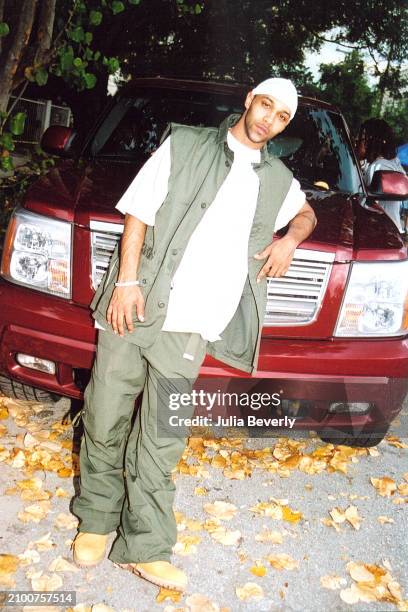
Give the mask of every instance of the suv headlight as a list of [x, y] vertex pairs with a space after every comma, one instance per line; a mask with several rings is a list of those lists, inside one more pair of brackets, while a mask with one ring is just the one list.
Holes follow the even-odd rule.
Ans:
[[19, 208], [13, 215], [10, 221], [6, 236], [2, 260], [1, 273], [3, 277], [17, 284], [27, 286], [45, 292], [67, 298], [71, 298], [71, 224], [66, 222], [54, 220]]
[[336, 327], [335, 336], [358, 337], [398, 336], [408, 334], [408, 260], [403, 261], [375, 263], [352, 263], [352, 268], [338, 321]]

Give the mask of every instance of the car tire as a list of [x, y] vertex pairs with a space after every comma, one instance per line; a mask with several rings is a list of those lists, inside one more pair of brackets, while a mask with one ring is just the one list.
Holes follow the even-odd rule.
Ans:
[[0, 392], [4, 395], [10, 398], [15, 399], [29, 401], [34, 401], [42, 403], [53, 404], [57, 402], [62, 397], [56, 394], [40, 389], [25, 384], [8, 378], [0, 374]]
[[383, 440], [389, 429], [390, 425], [385, 423], [383, 426], [374, 431], [360, 431], [355, 433], [351, 431], [343, 431], [335, 433], [334, 434], [332, 429], [331, 432], [318, 432], [320, 439], [324, 442], [336, 445], [343, 445], [352, 447], [365, 448], [376, 446]]

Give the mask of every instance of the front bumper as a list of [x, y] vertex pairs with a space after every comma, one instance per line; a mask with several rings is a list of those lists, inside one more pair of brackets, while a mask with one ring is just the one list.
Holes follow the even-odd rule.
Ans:
[[[276, 390], [284, 400], [307, 402], [309, 409], [296, 425], [303, 429], [321, 426], [346, 427], [350, 425], [375, 429], [384, 423], [390, 423], [400, 411], [408, 390], [408, 338], [358, 340], [346, 339], [296, 339], [286, 338], [274, 339], [267, 337], [262, 341], [258, 372], [255, 377], [269, 384], [271, 391]], [[89, 309], [59, 298], [52, 297], [0, 280], [0, 372], [12, 379], [68, 397], [80, 399], [94, 359], [97, 335]], [[235, 380], [238, 389], [239, 381], [250, 377], [207, 356], [199, 377]], [[15, 355], [20, 352], [56, 362], [56, 374], [52, 375], [18, 365]], [[363, 414], [328, 414], [329, 405], [335, 402], [369, 402], [372, 408]]]

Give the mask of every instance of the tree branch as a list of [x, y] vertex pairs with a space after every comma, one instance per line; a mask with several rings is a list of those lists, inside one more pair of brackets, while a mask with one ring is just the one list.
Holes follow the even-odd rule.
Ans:
[[[5, 1], [6, 0], [0, 0], [0, 22], [3, 22], [4, 15]], [[0, 55], [1, 57], [2, 47], [2, 39], [0, 36]]]
[[38, 28], [37, 33], [37, 49], [35, 55], [35, 62], [41, 63], [44, 55], [51, 47], [55, 15], [56, 0], [42, 0], [41, 4]]
[[27, 44], [30, 37], [37, 5], [37, 0], [24, 0], [21, 10], [21, 15], [14, 36], [3, 65], [0, 70], [0, 82], [2, 88], [0, 92], [0, 111], [6, 111], [8, 102], [11, 94], [13, 83], [13, 79], [18, 69], [23, 50]]

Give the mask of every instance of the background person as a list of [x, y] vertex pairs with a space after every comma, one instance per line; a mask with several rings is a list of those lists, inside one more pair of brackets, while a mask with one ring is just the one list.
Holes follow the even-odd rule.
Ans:
[[[384, 170], [406, 173], [397, 156], [395, 137], [391, 126], [383, 119], [372, 118], [366, 121], [361, 125], [357, 142], [357, 153], [360, 160], [364, 179], [367, 186], [370, 187], [375, 171]], [[401, 220], [400, 212], [403, 201], [389, 201], [383, 200], [379, 203], [386, 213], [392, 220], [398, 228], [399, 232], [404, 233], [404, 229]]]

